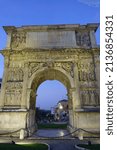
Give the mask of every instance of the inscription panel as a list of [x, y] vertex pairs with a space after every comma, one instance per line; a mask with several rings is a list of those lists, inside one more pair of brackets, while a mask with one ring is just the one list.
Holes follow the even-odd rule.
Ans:
[[26, 46], [29, 47], [37, 48], [42, 47], [46, 48], [47, 47], [53, 48], [56, 47], [72, 47], [76, 46], [76, 42], [75, 35], [74, 31], [53, 31], [49, 32], [29, 32], [27, 33]]

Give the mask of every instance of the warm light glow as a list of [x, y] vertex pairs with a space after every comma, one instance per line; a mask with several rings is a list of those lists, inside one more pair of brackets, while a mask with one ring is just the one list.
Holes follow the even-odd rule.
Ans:
[[61, 135], [59, 136], [64, 136], [64, 132], [62, 131], [61, 130], [59, 134]]
[[60, 103], [59, 108], [59, 109], [63, 109], [63, 107]]

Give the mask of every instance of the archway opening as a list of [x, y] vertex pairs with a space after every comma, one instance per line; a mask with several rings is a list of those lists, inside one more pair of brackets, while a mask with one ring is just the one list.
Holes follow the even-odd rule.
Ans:
[[37, 90], [36, 103], [36, 118], [35, 118], [39, 128], [55, 128], [59, 127], [62, 128], [68, 127], [67, 126], [69, 119], [68, 102], [67, 90], [66, 88], [60, 81], [56, 80], [47, 80], [40, 84]]
[[[53, 113], [51, 120], [48, 116], [49, 120], [45, 120], [45, 122], [50, 122], [48, 123], [55, 122], [66, 122], [66, 127], [68, 122], [69, 123], [71, 119], [68, 119], [72, 117], [69, 117], [69, 113], [69, 110], [72, 109], [72, 101], [71, 90], [71, 86], [74, 86], [70, 84], [73, 84], [72, 80], [70, 79], [68, 75], [63, 72], [62, 71], [49, 68], [49, 69], [39, 72], [36, 73], [34, 77], [35, 78], [32, 78], [30, 97], [29, 108], [31, 116], [30, 119], [31, 121], [30, 126], [34, 126], [35, 122], [35, 121], [40, 124], [40, 122], [44, 123], [44, 120], [40, 118], [41, 114], [40, 110], [39, 112], [39, 117], [36, 117], [38, 118], [34, 120], [34, 118], [35, 110], [43, 108], [46, 110], [49, 109], [51, 114]], [[60, 97], [56, 97], [55, 99], [53, 95], [54, 100], [55, 104], [54, 102], [51, 106], [52, 99], [51, 101], [51, 96], [49, 99], [49, 94], [48, 96], [47, 91], [39, 92], [38, 89], [39, 91], [41, 86], [42, 87], [44, 83], [48, 82], [51, 82], [49, 83], [55, 82], [56, 82], [52, 90], [50, 84], [49, 87], [49, 91], [50, 89], [53, 91], [50, 93], [54, 93], [55, 97], [56, 96], [60, 94]], [[42, 101], [43, 101], [42, 98], [43, 97], [46, 96], [48, 100], [46, 100], [43, 104], [43, 105], [39, 103]], [[64, 95], [60, 92], [62, 86], [62, 89], [63, 87], [65, 92]], [[65, 111], [62, 112], [64, 105], [66, 105]], [[61, 103], [65, 103], [65, 99], [67, 102], [67, 104], [63, 104]], [[57, 83], [59, 83], [59, 86], [57, 86]], [[38, 96], [43, 96], [39, 98]], [[36, 104], [38, 108], [36, 109]], [[46, 87], [47, 89], [47, 84]], [[60, 85], [61, 87], [59, 87]], [[62, 101], [63, 99], [63, 102]], [[44, 104], [44, 107], [43, 106]]]

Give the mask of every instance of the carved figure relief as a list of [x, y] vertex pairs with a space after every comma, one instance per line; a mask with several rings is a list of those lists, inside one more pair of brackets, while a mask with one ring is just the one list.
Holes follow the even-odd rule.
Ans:
[[83, 105], [90, 105], [90, 98], [89, 91], [84, 91], [83, 90], [82, 94], [81, 98], [82, 96], [82, 101]]
[[7, 93], [6, 91], [5, 96], [5, 105], [13, 105], [12, 98], [12, 94], [11, 93]]
[[88, 90], [86, 91], [82, 91], [81, 94], [82, 104], [85, 106], [89, 106], [96, 105], [94, 106], [99, 105], [99, 95], [95, 92], [97, 91], [92, 90]]
[[99, 105], [100, 105], [100, 98], [99, 93], [95, 92], [94, 93], [96, 101], [96, 104]]
[[44, 63], [30, 63], [29, 66], [29, 74], [28, 72], [29, 76], [30, 77], [31, 77], [33, 73], [37, 71], [38, 69], [42, 69], [44, 67]]
[[54, 67], [54, 62], [52, 61], [47, 61], [47, 62], [43, 64], [43, 67], [51, 68]]
[[30, 63], [29, 68], [29, 77], [31, 77], [33, 73], [40, 69], [43, 69], [44, 67], [47, 68], [52, 68], [56, 67], [61, 68], [68, 72], [72, 77], [74, 77], [74, 73], [73, 68], [74, 70], [74, 64], [71, 62], [64, 62], [60, 63], [51, 61], [46, 61], [48, 62], [38, 63]]
[[81, 46], [81, 33], [77, 31], [75, 34], [76, 36], [76, 42], [77, 46]]
[[95, 79], [94, 72], [88, 73], [90, 72], [84, 71], [79, 71], [79, 81], [94, 81]]
[[88, 63], [90, 62], [86, 63], [79, 63], [78, 65], [78, 69], [79, 81], [94, 81], [95, 79], [94, 67], [93, 63]]
[[18, 68], [9, 68], [8, 77], [7, 81], [23, 81], [23, 78], [24, 74], [22, 69], [17, 67]]
[[20, 105], [21, 103], [22, 90], [23, 84], [22, 82], [7, 82], [6, 85], [5, 102], [5, 105], [9, 106], [14, 105]]
[[88, 32], [86, 32], [82, 34], [81, 37], [81, 45], [84, 46], [89, 46], [87, 47], [91, 46], [90, 39]]
[[62, 68], [66, 71], [73, 77], [74, 77], [74, 73], [73, 68], [74, 70], [74, 64], [71, 62], [65, 62], [67, 63], [62, 63]]
[[91, 47], [89, 46], [91, 46], [90, 37], [88, 32], [81, 32], [77, 31], [75, 32], [76, 36], [76, 42], [77, 46]]
[[19, 32], [21, 33], [15, 32], [13, 32], [12, 35], [11, 43], [13, 48], [18, 48], [23, 47], [26, 42], [26, 33], [24, 32]]
[[21, 90], [23, 86], [22, 82], [7, 82], [6, 85], [6, 90], [13, 90], [18, 89], [16, 90]]
[[10, 92], [6, 92], [5, 95], [5, 105], [10, 106], [14, 105], [13, 106], [21, 105], [21, 93], [19, 92], [12, 92], [14, 93]]
[[96, 105], [96, 102], [95, 91], [90, 91], [90, 101], [91, 105]]

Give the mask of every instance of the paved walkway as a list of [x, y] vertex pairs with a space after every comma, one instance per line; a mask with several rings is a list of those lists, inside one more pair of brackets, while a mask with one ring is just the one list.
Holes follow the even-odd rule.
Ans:
[[[87, 140], [80, 141], [79, 139], [65, 139], [55, 140], [51, 140], [47, 139], [49, 140], [45, 140], [35, 139], [36, 140], [32, 139], [26, 139], [22, 140], [16, 139], [12, 139], [13, 140], [17, 143], [15, 144], [23, 143], [21, 144], [26, 143], [46, 143], [50, 145], [50, 150], [78, 150], [74, 147], [76, 146], [74, 145], [87, 143]], [[11, 139], [5, 139], [6, 138], [2, 139], [0, 137], [0, 143], [11, 143]], [[97, 143], [96, 141], [92, 143]]]
[[[73, 139], [70, 135], [68, 136], [62, 137], [63, 136], [68, 134], [70, 133], [66, 130], [60, 129], [42, 129], [38, 130], [32, 137], [29, 138], [33, 140], [33, 139], [37, 138], [46, 137], [44, 138], [49, 137], [45, 140], [46, 139], [42, 139], [38, 142], [44, 142], [48, 144], [49, 144], [51, 149], [49, 150], [76, 150], [75, 145], [76, 143], [77, 145], [80, 141], [77, 139]], [[62, 138], [56, 139], [51, 139], [51, 137], [59, 137], [61, 136]]]
[[82, 143], [78, 141], [80, 140], [76, 139], [71, 139], [73, 140], [50, 140], [52, 141], [48, 140], [50, 141], [44, 141], [50, 145], [50, 150], [78, 150], [75, 148], [75, 144], [77, 144]]
[[70, 133], [66, 130], [60, 129], [41, 129], [39, 130], [35, 133], [34, 134], [32, 137], [56, 137], [69, 138], [72, 136], [68, 135], [70, 136], [61, 137]]
[[[47, 139], [49, 140], [41, 140], [43, 139], [39, 140], [30, 140], [32, 139], [28, 140], [24, 139], [26, 140], [21, 141], [22, 144], [23, 143], [29, 143], [27, 142], [32, 143], [46, 143], [50, 145], [50, 150], [77, 150], [75, 147], [76, 144], [84, 143], [88, 143], [85, 141], [81, 141], [77, 139], [66, 139], [52, 140]], [[17, 144], [20, 143], [18, 140], [18, 143], [16, 141]]]
[[[50, 150], [78, 150], [75, 147], [76, 144], [87, 143], [87, 140], [82, 140], [82, 141], [77, 138], [74, 138], [70, 137], [70, 136], [58, 139], [52, 139], [50, 138], [42, 139], [41, 140], [39, 136], [52, 137], [62, 136], [69, 133], [68, 132], [67, 130], [57, 129], [52, 130], [48, 129], [50, 130], [44, 129], [46, 130], [38, 130], [33, 136], [23, 140], [19, 140], [18, 138], [13, 138], [13, 139], [2, 137], [0, 139], [0, 143], [11, 143], [12, 139], [13, 140], [17, 143], [17, 142], [20, 143], [18, 142], [25, 143], [46, 143], [50, 145]], [[97, 143], [98, 140], [99, 143], [99, 138], [96, 142], [95, 140], [93, 143]]]

